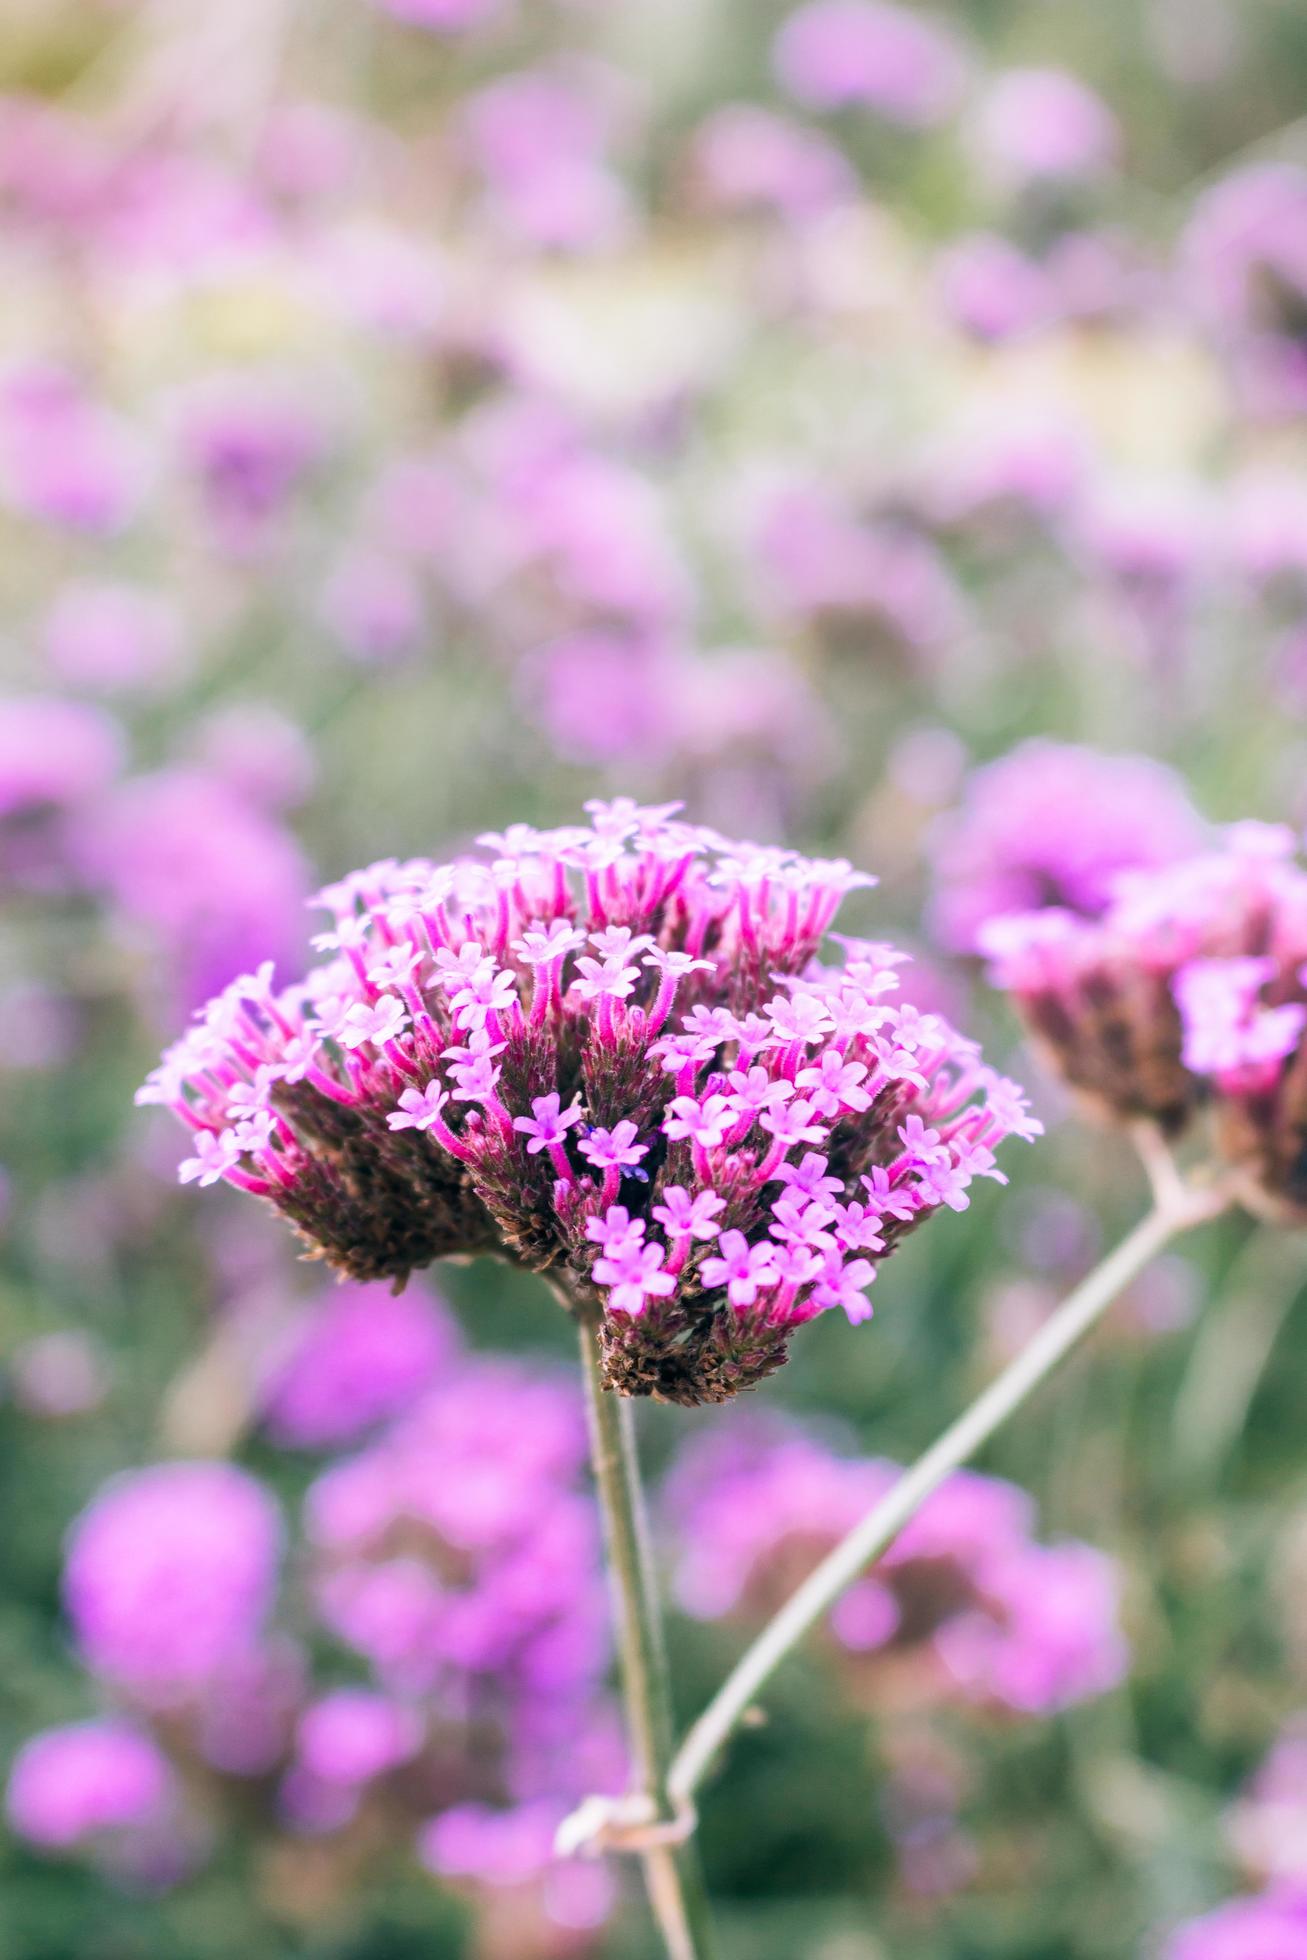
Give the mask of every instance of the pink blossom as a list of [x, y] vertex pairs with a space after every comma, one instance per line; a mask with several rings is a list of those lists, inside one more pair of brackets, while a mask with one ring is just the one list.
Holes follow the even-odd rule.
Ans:
[[[237, 1157], [224, 1174], [282, 1207], [354, 1279], [393, 1278], [448, 1252], [513, 1248], [513, 1258], [559, 1271], [600, 1306], [605, 1369], [613, 1383], [678, 1399], [717, 1399], [777, 1364], [795, 1327], [833, 1303], [857, 1315], [871, 1261], [842, 1253], [882, 1255], [933, 1211], [958, 1205], [971, 1177], [994, 1174], [993, 1150], [1008, 1131], [1035, 1132], [1023, 1102], [940, 1017], [893, 1003], [903, 956], [876, 941], [845, 940], [840, 963], [822, 965], [822, 945], [843, 895], [869, 882], [844, 861], [804, 861], [781, 848], [734, 844], [681, 821], [673, 810], [620, 797], [588, 807], [593, 824], [546, 832], [522, 824], [484, 840], [489, 862], [382, 861], [331, 885], [319, 896], [334, 918], [307, 982], [277, 992], [269, 976], [236, 982], [171, 1054], [146, 1091], [214, 1140], [233, 1130]], [[350, 1163], [329, 1144], [348, 1110]], [[372, 1185], [357, 1173], [375, 1150], [385, 1175]], [[740, 1318], [765, 1289], [770, 1300], [760, 1320]], [[688, 1288], [694, 1306], [690, 1333], [677, 1295]], [[225, 1164], [222, 1144], [193, 1146]], [[725, 1227], [709, 1259], [695, 1254]], [[803, 1146], [812, 1160], [785, 1164]]]
[[719, 1228], [715, 1218], [725, 1207], [725, 1201], [712, 1189], [703, 1189], [694, 1194], [679, 1186], [664, 1187], [662, 1204], [652, 1208], [652, 1217], [663, 1226], [669, 1240], [691, 1238], [702, 1241], [710, 1241], [718, 1236]]
[[159, 1826], [173, 1797], [173, 1778], [169, 1763], [149, 1736], [126, 1721], [109, 1719], [72, 1724], [42, 1732], [24, 1744], [12, 1761], [6, 1801], [11, 1828], [25, 1839], [46, 1849], [63, 1850], [106, 1834]]
[[709, 1286], [725, 1286], [730, 1303], [737, 1308], [753, 1307], [760, 1291], [774, 1284], [777, 1274], [775, 1250], [767, 1241], [750, 1245], [741, 1232], [732, 1230], [721, 1234], [718, 1240], [718, 1253], [704, 1260], [700, 1270], [705, 1284]]
[[826, 110], [857, 104], [871, 107], [891, 121], [922, 128], [943, 120], [957, 104], [965, 70], [960, 49], [947, 30], [887, 0], [810, 0], [791, 15], [781, 30], [774, 49], [774, 63], [783, 87], [806, 106]]

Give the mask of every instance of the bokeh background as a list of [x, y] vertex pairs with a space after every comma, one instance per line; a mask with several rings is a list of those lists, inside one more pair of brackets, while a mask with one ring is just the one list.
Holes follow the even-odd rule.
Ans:
[[[1144, 1204], [1128, 1152], [1074, 1120], [982, 983], [976, 922], [1197, 819], [1303, 821], [1307, 632], [1307, 16], [1284, 0], [984, 0], [916, 6], [612, 0], [6, 0], [0, 22], [0, 1165], [0, 1442], [6, 1526], [0, 1585], [0, 1719], [6, 1760], [38, 1731], [111, 1717], [168, 1754], [172, 1808], [147, 1834], [16, 1823], [0, 1848], [0, 1949], [8, 1960], [422, 1959], [653, 1952], [628, 1875], [549, 1872], [500, 1783], [506, 1733], [547, 1787], [558, 1753], [539, 1645], [556, 1653], [601, 1779], [614, 1751], [567, 1327], [540, 1288], [487, 1265], [441, 1271], [403, 1297], [337, 1295], [247, 1199], [175, 1188], [178, 1133], [131, 1098], [160, 1046], [234, 972], [306, 953], [314, 885], [380, 855], [447, 854], [512, 821], [564, 822], [591, 796], [675, 800], [727, 832], [848, 856], [881, 876], [857, 921], [915, 952], [915, 986], [1035, 1085], [1049, 1137], [886, 1268], [870, 1326], [822, 1321], [748, 1409], [640, 1411], [663, 1518], [678, 1702], [688, 1718], [742, 1645], [746, 1610], [705, 1618], [703, 1576], [772, 1501], [762, 1480], [736, 1520], [685, 1516], [686, 1452], [745, 1443], [770, 1421], [834, 1462], [919, 1449]], [[1307, 1701], [1307, 1376], [1301, 1240], [1230, 1221], [1162, 1261], [985, 1461], [1038, 1505], [1037, 1539], [1082, 1541], [1111, 1557], [1129, 1663], [1027, 1710], [908, 1668], [866, 1672], [830, 1637], [790, 1664], [705, 1798], [704, 1849], [728, 1955], [760, 1960], [1119, 1960], [1157, 1952], [1175, 1923], [1307, 1856], [1307, 1766], [1289, 1741], [1272, 1795], [1250, 1779]], [[67, 1533], [107, 1478], [187, 1459], [234, 1461], [280, 1509], [280, 1581], [249, 1666], [160, 1697], [157, 1665], [98, 1662], [63, 1593]], [[454, 1659], [439, 1601], [397, 1655], [394, 1600], [354, 1612], [332, 1589], [331, 1480], [363, 1448], [424, 1485], [482, 1494], [496, 1525], [437, 1576], [482, 1615]], [[359, 1687], [441, 1732], [422, 1789], [312, 1764], [306, 1710]], [[1177, 776], [1104, 777], [1078, 755], [1024, 750], [1007, 776], [973, 772], [1032, 738], [1153, 757]], [[88, 1582], [113, 1590], [169, 1524], [146, 1507]], [[222, 1571], [192, 1617], [212, 1626], [242, 1581]], [[223, 1498], [180, 1507], [204, 1538]]]

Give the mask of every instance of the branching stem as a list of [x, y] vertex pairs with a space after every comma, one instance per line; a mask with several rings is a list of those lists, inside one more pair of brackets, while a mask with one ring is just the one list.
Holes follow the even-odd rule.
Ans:
[[893, 1541], [943, 1481], [972, 1456], [1026, 1400], [1097, 1321], [1108, 1306], [1175, 1236], [1225, 1209], [1231, 1198], [1216, 1186], [1189, 1186], [1167, 1177], [1154, 1165], [1155, 1204], [1142, 1221], [1073, 1291], [1016, 1358], [832, 1550], [756, 1638], [680, 1746], [668, 1773], [667, 1788], [673, 1802], [687, 1806], [725, 1743], [776, 1670], [839, 1597]]

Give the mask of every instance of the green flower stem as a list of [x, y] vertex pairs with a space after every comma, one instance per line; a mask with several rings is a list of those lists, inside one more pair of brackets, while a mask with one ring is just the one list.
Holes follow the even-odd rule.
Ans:
[[690, 1839], [693, 1814], [673, 1802], [667, 1785], [674, 1742], [669, 1679], [657, 1603], [630, 1401], [602, 1388], [594, 1327], [581, 1317], [580, 1340], [594, 1470], [602, 1512], [636, 1796], [647, 1813], [647, 1825], [629, 1828], [628, 1843], [641, 1856], [650, 1903], [670, 1960], [711, 1960], [713, 1945], [707, 1896], [696, 1849]]
[[1178, 1184], [1158, 1190], [1154, 1206], [1128, 1236], [1078, 1285], [1016, 1358], [900, 1479], [878, 1504], [849, 1531], [760, 1633], [686, 1737], [672, 1763], [666, 1785], [674, 1804], [688, 1805], [722, 1747], [779, 1666], [852, 1583], [889, 1546], [940, 1484], [990, 1439], [1092, 1327], [1115, 1298], [1174, 1237], [1225, 1209], [1230, 1197], [1216, 1187], [1183, 1186]]

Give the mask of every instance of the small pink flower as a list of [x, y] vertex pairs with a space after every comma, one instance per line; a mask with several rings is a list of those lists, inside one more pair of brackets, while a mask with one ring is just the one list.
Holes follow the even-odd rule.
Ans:
[[723, 1142], [733, 1125], [735, 1112], [728, 1098], [716, 1093], [707, 1096], [702, 1102], [691, 1096], [675, 1097], [670, 1105], [670, 1113], [663, 1126], [665, 1134], [672, 1140], [688, 1138], [704, 1149], [716, 1148]]
[[653, 1207], [652, 1217], [663, 1226], [670, 1240], [689, 1237], [707, 1242], [718, 1236], [719, 1228], [714, 1219], [725, 1207], [725, 1201], [712, 1189], [704, 1189], [693, 1195], [682, 1186], [669, 1186], [664, 1189], [662, 1204]]
[[676, 1279], [661, 1269], [665, 1256], [665, 1248], [655, 1243], [643, 1244], [637, 1238], [629, 1237], [610, 1243], [605, 1254], [594, 1263], [594, 1280], [609, 1288], [608, 1305], [612, 1311], [634, 1315], [643, 1312], [646, 1297], [665, 1297], [675, 1291]]
[[767, 1241], [750, 1244], [739, 1230], [722, 1233], [718, 1242], [719, 1253], [704, 1260], [700, 1270], [705, 1287], [726, 1286], [729, 1301], [739, 1309], [754, 1306], [760, 1291], [775, 1284], [778, 1276], [775, 1247]]
[[635, 1123], [624, 1119], [611, 1130], [595, 1129], [582, 1139], [580, 1146], [582, 1154], [598, 1169], [614, 1168], [624, 1170], [634, 1167], [648, 1154], [648, 1145], [638, 1142]]
[[557, 1092], [533, 1100], [531, 1117], [520, 1116], [513, 1119], [513, 1128], [528, 1137], [527, 1152], [534, 1155], [565, 1139], [568, 1129], [581, 1120], [583, 1112], [577, 1099], [564, 1110]]
[[400, 1094], [396, 1111], [390, 1113], [387, 1118], [388, 1127], [393, 1130], [412, 1128], [422, 1131], [428, 1130], [441, 1119], [441, 1114], [450, 1100], [449, 1094], [438, 1079], [433, 1079], [422, 1088], [409, 1087]]
[[219, 1133], [200, 1131], [195, 1136], [195, 1154], [181, 1163], [178, 1173], [179, 1181], [185, 1183], [196, 1181], [202, 1187], [210, 1186], [221, 1179], [238, 1164], [242, 1149], [232, 1128], [228, 1128]]
[[409, 1016], [401, 1001], [395, 995], [383, 995], [374, 1005], [356, 1002], [346, 1010], [337, 1038], [346, 1048], [355, 1049], [367, 1043], [380, 1047], [403, 1032], [408, 1026]]

